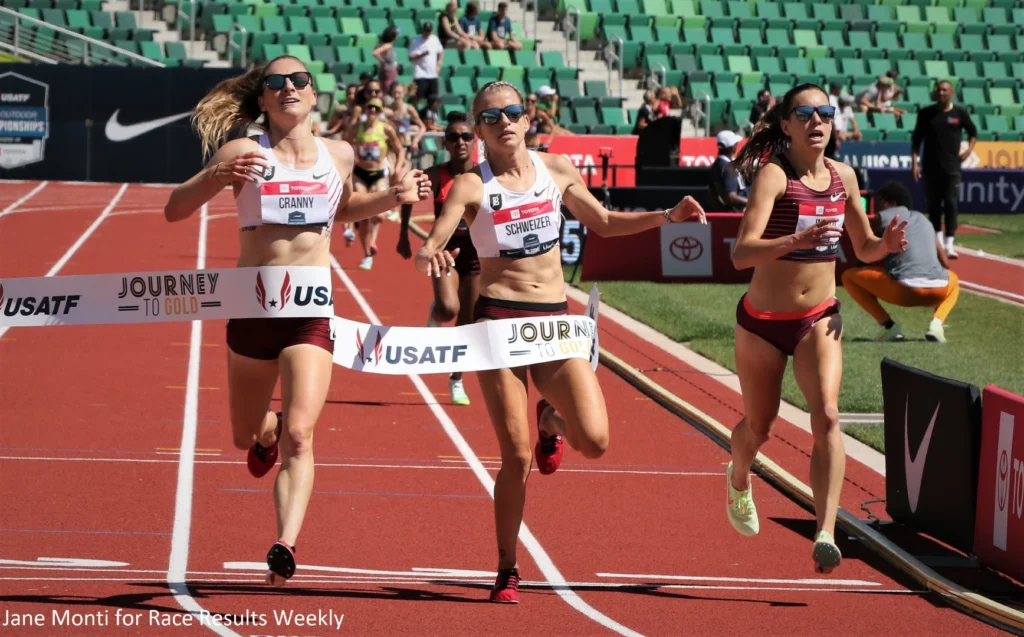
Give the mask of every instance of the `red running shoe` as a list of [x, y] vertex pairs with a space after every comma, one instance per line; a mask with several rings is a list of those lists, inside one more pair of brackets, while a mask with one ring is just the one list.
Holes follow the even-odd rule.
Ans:
[[541, 417], [544, 411], [550, 404], [542, 398], [536, 405], [538, 435], [538, 440], [535, 446], [535, 455], [539, 472], [545, 475], [552, 474], [559, 468], [563, 453], [563, 441], [560, 435], [549, 436], [540, 429]]
[[278, 457], [278, 451], [279, 441], [282, 430], [282, 414], [278, 411], [277, 418], [276, 439], [272, 446], [265, 448], [257, 441], [250, 447], [247, 458], [247, 464], [249, 472], [256, 478], [261, 478], [269, 472], [274, 466]]
[[519, 582], [519, 572], [515, 567], [508, 569], [504, 569], [498, 572], [497, 578], [495, 584], [490, 593], [490, 601], [498, 603], [515, 604], [519, 604], [519, 596], [518, 592]]

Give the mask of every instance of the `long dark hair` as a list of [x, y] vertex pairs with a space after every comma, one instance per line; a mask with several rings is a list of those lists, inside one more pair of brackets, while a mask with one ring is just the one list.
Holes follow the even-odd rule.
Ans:
[[760, 122], [755, 125], [745, 146], [737, 155], [734, 160], [735, 165], [740, 174], [750, 183], [759, 167], [765, 164], [775, 155], [786, 151], [789, 146], [789, 139], [782, 130], [781, 122], [789, 116], [796, 96], [807, 90], [816, 90], [828, 95], [824, 88], [814, 83], [806, 83], [795, 87], [788, 91], [781, 100], [765, 113]]

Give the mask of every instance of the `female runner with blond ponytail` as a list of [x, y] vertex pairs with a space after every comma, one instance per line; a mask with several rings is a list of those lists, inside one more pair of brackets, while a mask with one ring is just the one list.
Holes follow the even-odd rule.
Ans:
[[[414, 203], [431, 196], [431, 183], [421, 171], [410, 171], [401, 182], [384, 192], [354, 193], [352, 188], [353, 150], [348, 143], [313, 136], [310, 116], [317, 100], [309, 70], [295, 57], [282, 56], [237, 78], [221, 81], [197, 106], [192, 120], [207, 153], [215, 150], [206, 167], [172, 192], [164, 212], [169, 222], [185, 220], [229, 184], [235, 199], [240, 229], [239, 267], [294, 265], [330, 267], [330, 236], [334, 221], [349, 222], [368, 218], [404, 203]], [[269, 319], [232, 319], [227, 325], [229, 406], [234, 445], [248, 451], [248, 469], [258, 479], [274, 468], [280, 448], [281, 462], [274, 489], [278, 538], [267, 553], [268, 583], [281, 585], [295, 573], [295, 545], [312, 491], [314, 471], [312, 444], [314, 426], [325, 403], [333, 368], [333, 345], [328, 318], [277, 318]], [[290, 213], [287, 223], [273, 218], [279, 196], [260, 186], [276, 180], [307, 184], [302, 208]], [[282, 384], [282, 412], [274, 413], [268, 408], [279, 376]], [[264, 132], [250, 136], [246, 128], [259, 125]], [[226, 141], [236, 128], [243, 128], [241, 137]]]

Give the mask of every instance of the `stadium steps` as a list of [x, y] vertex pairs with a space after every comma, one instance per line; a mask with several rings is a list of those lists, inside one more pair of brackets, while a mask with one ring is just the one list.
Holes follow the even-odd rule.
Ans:
[[[187, 27], [180, 32], [172, 29], [166, 21], [152, 8], [142, 10], [141, 19], [136, 18], [138, 29], [149, 30], [153, 32], [153, 41], [160, 42], [166, 50], [167, 43], [182, 42], [189, 58], [202, 60], [204, 66], [225, 68], [229, 66], [228, 62], [220, 57], [216, 51], [209, 49], [206, 42], [202, 40], [197, 21], [197, 40], [193, 49], [190, 41], [186, 39], [188, 35]], [[137, 8], [138, 2], [133, 3], [128, 0], [107, 0], [102, 6], [103, 10], [110, 13], [123, 12], [130, 12], [138, 16]]]

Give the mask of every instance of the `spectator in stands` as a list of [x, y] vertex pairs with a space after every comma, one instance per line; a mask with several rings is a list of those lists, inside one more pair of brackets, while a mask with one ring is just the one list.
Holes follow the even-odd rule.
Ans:
[[441, 122], [441, 102], [439, 98], [435, 97], [430, 100], [427, 106], [420, 113], [421, 122], [425, 125], [427, 132], [444, 132], [444, 127]]
[[749, 118], [751, 127], [755, 126], [764, 117], [765, 113], [773, 107], [775, 103], [775, 99], [768, 89], [763, 89], [757, 93], [756, 101], [753, 106]]
[[421, 26], [420, 35], [411, 43], [409, 57], [414, 65], [413, 78], [417, 88], [416, 94], [418, 99], [423, 99], [429, 102], [440, 94], [438, 75], [443, 62], [444, 54], [444, 49], [439, 39], [433, 33], [433, 26], [431, 22], [424, 21]]
[[902, 109], [893, 108], [893, 101], [904, 92], [896, 83], [897, 73], [891, 70], [866, 89], [858, 93], [856, 97], [858, 108], [861, 112], [867, 113], [871, 112], [901, 114], [906, 112]]
[[655, 108], [657, 104], [657, 98], [653, 91], [648, 90], [643, 94], [644, 104], [638, 109], [632, 134], [637, 135], [652, 122], [658, 118]]
[[[911, 143], [913, 181], [919, 181], [923, 171], [928, 212], [937, 237], [943, 241], [943, 216], [945, 223], [945, 249], [949, 257], [958, 258], [953, 245], [957, 226], [957, 205], [959, 197], [959, 187], [962, 180], [962, 163], [973, 151], [977, 138], [977, 130], [967, 110], [953, 103], [953, 85], [947, 79], [938, 83], [933, 94], [936, 103], [921, 109], [918, 113]], [[961, 152], [961, 143], [965, 130], [968, 136], [968, 147]], [[925, 153], [918, 155], [923, 142]], [[920, 155], [922, 160], [919, 166], [918, 161]]]
[[498, 10], [489, 20], [486, 34], [486, 38], [492, 47], [496, 49], [509, 49], [519, 51], [522, 47], [522, 43], [518, 41], [513, 31], [511, 21], [508, 15], [508, 2], [500, 2], [498, 5]]
[[956, 303], [959, 295], [958, 277], [950, 268], [941, 241], [936, 238], [928, 221], [920, 212], [911, 209], [913, 205], [912, 196], [906, 187], [897, 182], [888, 182], [878, 189], [877, 198], [881, 211], [871, 222], [876, 235], [881, 236], [883, 230], [896, 215], [907, 222], [905, 230], [907, 242], [905, 251], [889, 254], [880, 264], [846, 269], [842, 276], [843, 285], [852, 298], [874, 318], [884, 329], [878, 341], [899, 341], [904, 339], [901, 329], [881, 305], [879, 300], [901, 307], [928, 307], [934, 309], [933, 317], [925, 336], [927, 340], [946, 343], [943, 324]]
[[457, 18], [458, 4], [453, 0], [446, 5], [445, 10], [439, 17], [438, 33], [440, 41], [445, 48], [455, 48], [461, 50], [479, 48], [479, 44], [473, 39], [468, 37], [461, 29]]
[[479, 8], [477, 2], [469, 2], [466, 6], [465, 12], [458, 22], [461, 31], [480, 48], [486, 49], [490, 49], [491, 45], [484, 36], [484, 33], [479, 16]]
[[733, 161], [739, 144], [744, 138], [740, 135], [730, 130], [723, 130], [717, 134], [718, 156], [711, 167], [711, 176], [709, 186], [709, 199], [713, 210], [736, 212], [744, 212], [749, 194], [749, 186], [737, 170]]
[[538, 97], [536, 93], [529, 93], [526, 97], [526, 110], [525, 114], [529, 119], [530, 125], [525, 136], [525, 142], [528, 148], [533, 149], [537, 148], [537, 144], [538, 136], [541, 131], [542, 122], [539, 115], [538, 104]]
[[561, 114], [560, 97], [555, 89], [547, 85], [543, 85], [537, 91], [538, 98], [537, 111], [537, 116], [540, 123], [540, 132], [545, 134], [556, 135], [572, 135], [572, 132], [558, 124]]
[[393, 42], [398, 38], [398, 27], [391, 25], [385, 29], [381, 35], [379, 43], [372, 53], [379, 63], [378, 77], [382, 90], [386, 93], [390, 93], [392, 86], [397, 79], [398, 71], [398, 64]]
[[671, 109], [677, 109], [682, 107], [682, 99], [677, 88], [670, 86], [662, 86], [657, 92], [658, 102], [656, 106], [656, 111], [659, 117], [664, 117], [669, 115]]

